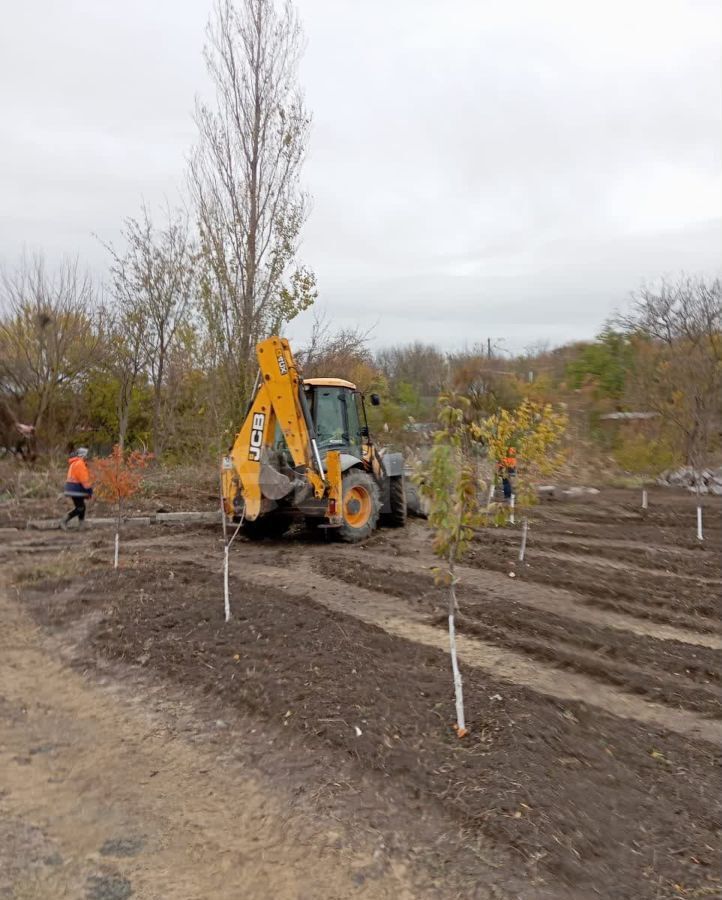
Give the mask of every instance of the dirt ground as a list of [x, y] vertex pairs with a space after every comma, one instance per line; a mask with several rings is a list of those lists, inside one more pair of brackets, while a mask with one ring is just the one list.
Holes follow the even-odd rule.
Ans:
[[532, 512], [526, 560], [518, 562], [519, 528], [481, 530], [460, 573], [459, 647], [471, 734], [461, 741], [455, 736], [443, 590], [434, 584], [430, 533], [424, 523], [378, 534], [363, 546], [345, 546], [300, 532], [279, 541], [237, 542], [232, 549], [232, 620], [223, 622], [220, 529], [158, 525], [127, 532], [120, 571], [110, 569], [111, 533], [0, 532], [3, 633], [0, 665], [0, 898], [346, 898], [690, 898], [722, 896], [717, 865], [721, 819], [718, 765], [722, 726], [719, 616], [722, 504], [705, 501], [705, 542], [696, 542], [694, 500], [668, 491], [652, 491], [649, 512], [639, 510], [637, 493], [610, 490], [590, 499], [545, 504]]

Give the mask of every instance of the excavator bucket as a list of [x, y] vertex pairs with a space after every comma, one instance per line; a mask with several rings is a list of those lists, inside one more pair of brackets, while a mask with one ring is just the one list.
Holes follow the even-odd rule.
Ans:
[[285, 475], [277, 471], [270, 463], [267, 458], [267, 454], [265, 451], [262, 455], [259, 478], [259, 485], [263, 496], [272, 500], [279, 500], [286, 496], [292, 491], [294, 486], [292, 481]]

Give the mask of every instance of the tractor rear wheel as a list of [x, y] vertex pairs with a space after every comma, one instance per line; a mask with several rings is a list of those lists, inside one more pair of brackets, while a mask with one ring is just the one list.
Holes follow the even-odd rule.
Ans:
[[393, 527], [401, 527], [405, 526], [407, 518], [407, 501], [406, 494], [405, 479], [403, 475], [394, 476], [389, 479], [389, 489], [390, 511], [387, 516], [387, 524]]
[[344, 474], [342, 486], [342, 508], [343, 522], [337, 532], [341, 540], [352, 543], [364, 540], [370, 536], [377, 527], [381, 506], [378, 486], [371, 475], [359, 469], [353, 469]]

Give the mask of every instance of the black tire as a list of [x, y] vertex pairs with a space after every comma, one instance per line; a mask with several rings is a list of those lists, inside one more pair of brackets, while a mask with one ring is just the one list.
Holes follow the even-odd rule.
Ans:
[[250, 540], [277, 539], [282, 537], [288, 530], [290, 526], [290, 520], [271, 514], [260, 516], [252, 521], [245, 519], [241, 527], [241, 533]]
[[403, 475], [394, 476], [389, 479], [389, 489], [390, 511], [385, 518], [385, 523], [391, 527], [405, 527], [407, 519], [407, 503], [405, 479]]
[[343, 524], [335, 531], [343, 542], [354, 543], [367, 539], [377, 528], [381, 506], [379, 489], [373, 477], [359, 468], [348, 471], [344, 476], [342, 484], [342, 511], [344, 518]]

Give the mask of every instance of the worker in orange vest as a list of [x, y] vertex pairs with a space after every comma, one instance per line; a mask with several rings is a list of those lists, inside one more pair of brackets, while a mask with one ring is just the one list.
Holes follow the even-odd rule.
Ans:
[[502, 480], [504, 499], [509, 500], [513, 494], [511, 478], [516, 475], [516, 468], [517, 462], [516, 455], [516, 451], [514, 447], [508, 447], [506, 456], [499, 460], [497, 464], [497, 472]]
[[81, 446], [69, 456], [69, 464], [64, 491], [64, 495], [72, 499], [74, 507], [61, 521], [60, 526], [63, 530], [67, 530], [68, 524], [73, 518], [77, 517], [79, 521], [79, 527], [83, 529], [86, 510], [86, 500], [92, 497], [93, 491], [90, 475], [87, 465], [88, 449]]

